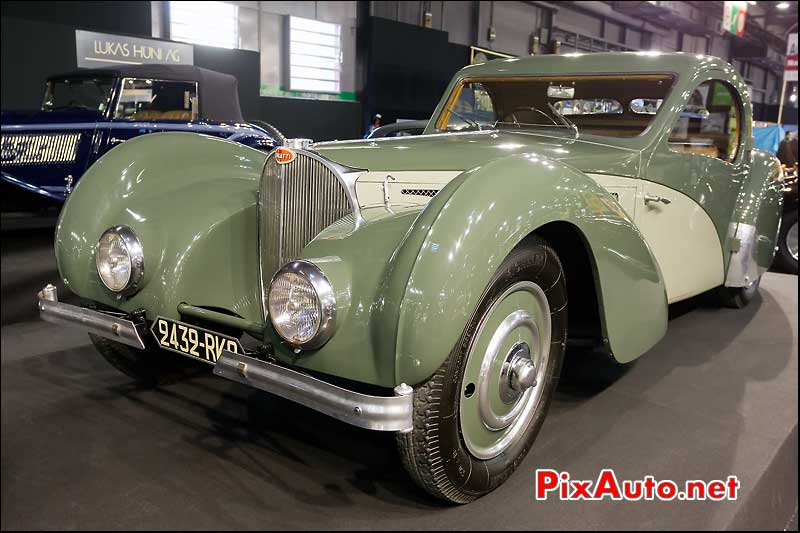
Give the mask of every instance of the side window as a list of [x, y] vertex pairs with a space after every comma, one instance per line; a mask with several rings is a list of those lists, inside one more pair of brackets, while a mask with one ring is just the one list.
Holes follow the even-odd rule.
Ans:
[[494, 123], [497, 119], [491, 96], [483, 84], [473, 82], [462, 85], [458, 97], [452, 107], [445, 110], [439, 125], [439, 129], [450, 131], [473, 128], [476, 124], [485, 125]]
[[196, 82], [169, 81], [125, 78], [115, 113], [115, 118], [119, 119], [140, 120], [191, 120], [198, 118], [197, 86]]
[[672, 150], [696, 153], [730, 162], [734, 160], [738, 151], [741, 127], [740, 103], [733, 89], [725, 82], [718, 80], [709, 80], [699, 85], [693, 92], [671, 132], [668, 142]]

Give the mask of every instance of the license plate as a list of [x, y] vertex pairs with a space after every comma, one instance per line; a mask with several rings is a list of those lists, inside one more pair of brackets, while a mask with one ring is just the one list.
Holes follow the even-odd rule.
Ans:
[[163, 318], [159, 316], [152, 324], [151, 331], [159, 344], [161, 348], [204, 361], [210, 364], [215, 364], [224, 350], [240, 354], [246, 353], [238, 339], [224, 335], [202, 328], [181, 322]]

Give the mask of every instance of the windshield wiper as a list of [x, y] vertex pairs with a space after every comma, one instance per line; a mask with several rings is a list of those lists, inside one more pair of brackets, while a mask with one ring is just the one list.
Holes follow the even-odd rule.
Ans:
[[469, 119], [465, 117], [456, 111], [452, 107], [445, 110], [450, 112], [460, 119], [466, 123], [471, 127], [476, 128], [480, 131], [482, 131], [482, 128], [479, 122]]
[[571, 129], [575, 135], [575, 139], [577, 139], [579, 135], [579, 131], [577, 125], [568, 119], [556, 110], [554, 106], [549, 102], [547, 102], [548, 107], [560, 122]]

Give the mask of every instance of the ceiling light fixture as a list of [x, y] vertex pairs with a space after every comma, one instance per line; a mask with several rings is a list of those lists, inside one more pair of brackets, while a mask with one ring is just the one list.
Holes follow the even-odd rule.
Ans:
[[777, 4], [776, 7], [778, 9], [784, 10], [788, 9], [790, 5], [789, 2], [785, 2], [785, 1]]

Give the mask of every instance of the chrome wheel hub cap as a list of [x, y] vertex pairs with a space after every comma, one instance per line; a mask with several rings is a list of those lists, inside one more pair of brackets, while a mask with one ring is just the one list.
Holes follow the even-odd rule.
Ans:
[[536, 367], [535, 363], [531, 360], [530, 351], [530, 347], [524, 342], [519, 342], [510, 350], [503, 365], [500, 376], [500, 383], [498, 387], [501, 399], [505, 404], [512, 404], [516, 402], [524, 391], [537, 384]]
[[792, 257], [797, 261], [798, 259], [798, 224], [794, 223], [789, 229], [786, 236], [786, 245], [789, 252]]
[[495, 457], [520, 440], [529, 426], [542, 397], [551, 342], [550, 308], [543, 290], [533, 282], [518, 282], [508, 289], [499, 297], [484, 316], [475, 333], [466, 361], [459, 405], [462, 434], [466, 446], [472, 455], [483, 460]]

